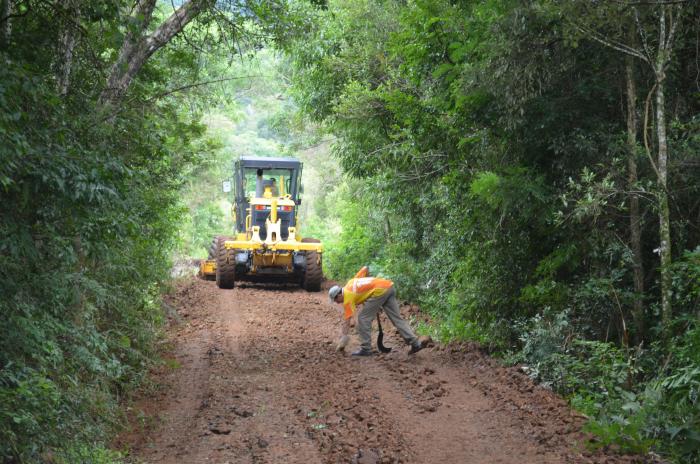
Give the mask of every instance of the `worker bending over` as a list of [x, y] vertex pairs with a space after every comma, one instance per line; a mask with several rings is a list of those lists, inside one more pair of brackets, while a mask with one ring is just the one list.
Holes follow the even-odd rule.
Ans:
[[359, 305], [364, 305], [358, 316], [358, 332], [362, 348], [351, 354], [354, 356], [368, 356], [373, 354], [371, 344], [371, 325], [379, 310], [382, 309], [407, 343], [411, 345], [410, 354], [414, 354], [423, 348], [422, 344], [400, 313], [393, 282], [391, 280], [374, 277], [368, 277], [368, 269], [365, 265], [343, 288], [336, 285], [329, 290], [329, 297], [331, 301], [344, 306], [342, 336], [338, 346], [339, 351], [344, 349], [349, 340], [348, 333], [351, 318]]

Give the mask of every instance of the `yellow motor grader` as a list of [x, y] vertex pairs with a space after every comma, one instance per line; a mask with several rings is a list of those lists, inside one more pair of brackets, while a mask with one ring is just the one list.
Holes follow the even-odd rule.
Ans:
[[[285, 281], [299, 282], [306, 291], [320, 291], [322, 277], [322, 260], [323, 246], [318, 240], [301, 236], [298, 218], [298, 206], [302, 203], [300, 198], [302, 163], [294, 158], [242, 157], [234, 163], [233, 193], [235, 198], [233, 210], [235, 229], [235, 237], [220, 236], [215, 238], [209, 251], [209, 259], [200, 263], [200, 275], [204, 278], [215, 278], [218, 288], [232, 289], [237, 281]], [[230, 183], [224, 181], [224, 192], [232, 191]]]

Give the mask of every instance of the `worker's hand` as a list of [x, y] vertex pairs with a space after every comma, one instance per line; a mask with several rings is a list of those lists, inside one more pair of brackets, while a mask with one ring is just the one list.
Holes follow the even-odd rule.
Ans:
[[340, 352], [343, 351], [348, 344], [351, 338], [347, 335], [343, 335], [338, 342], [336, 346], [336, 351]]

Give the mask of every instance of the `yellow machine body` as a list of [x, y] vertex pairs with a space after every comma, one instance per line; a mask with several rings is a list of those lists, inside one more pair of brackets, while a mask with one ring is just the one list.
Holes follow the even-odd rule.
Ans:
[[[252, 252], [252, 265], [249, 272], [256, 275], [261, 269], [278, 268], [287, 272], [293, 272], [293, 252], [301, 252], [299, 251], [323, 253], [323, 245], [319, 243], [313, 243], [303, 242], [297, 235], [295, 227], [289, 227], [286, 240], [282, 240], [281, 220], [276, 217], [278, 209], [284, 207], [295, 208], [296, 204], [287, 196], [274, 198], [266, 197], [252, 199], [246, 220], [246, 233], [238, 233], [235, 240], [226, 240], [223, 245], [227, 250], [243, 250]], [[263, 240], [260, 235], [260, 226], [251, 226], [251, 219], [250, 208], [263, 207], [270, 210], [270, 217], [266, 220], [267, 237]]]
[[[236, 202], [233, 209], [237, 232], [233, 238], [222, 238], [217, 242], [216, 263], [214, 271], [219, 288], [233, 288], [235, 280], [257, 280], [265, 278], [298, 280], [308, 291], [319, 291], [322, 278], [321, 262], [324, 245], [313, 239], [302, 239], [298, 230], [298, 213], [301, 165], [298, 161], [289, 158], [268, 160], [250, 157], [241, 159], [236, 165]], [[258, 169], [258, 175], [246, 178], [251, 168]], [[267, 179], [261, 173], [266, 170], [272, 173]], [[256, 184], [254, 194], [250, 194], [252, 184]], [[288, 168], [289, 176], [279, 174]], [[275, 178], [279, 180], [279, 192], [274, 182]]]
[[208, 280], [214, 280], [216, 275], [216, 260], [201, 260], [200, 262], [199, 277]]

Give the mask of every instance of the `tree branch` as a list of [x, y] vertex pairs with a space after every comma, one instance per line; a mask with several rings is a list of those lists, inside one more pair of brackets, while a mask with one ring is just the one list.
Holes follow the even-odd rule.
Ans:
[[166, 91], [149, 98], [144, 101], [146, 102], [150, 102], [167, 96], [176, 93], [188, 90], [194, 88], [208, 85], [218, 83], [242, 79], [263, 77], [267, 76], [259, 75], [248, 75], [244, 76], [241, 76], [226, 78], [217, 79], [208, 81], [198, 82], [175, 88]]
[[598, 32], [574, 22], [574, 26], [580, 31], [589, 36], [594, 40], [609, 48], [611, 48], [620, 52], [640, 59], [648, 63], [649, 61], [647, 57], [639, 51], [624, 44], [611, 40]]
[[644, 51], [647, 58], [647, 63], [653, 66], [653, 59], [649, 48], [647, 39], [646, 32], [641, 23], [638, 10], [636, 8], [632, 8], [634, 13], [635, 23], [637, 27], [638, 33], [639, 33]]
[[[7, 12], [2, 12], [6, 15], [0, 18], [0, 24], [1, 24], [11, 19], [16, 18], [20, 18], [26, 16], [31, 10], [31, 2], [25, 2], [27, 7], [25, 11], [20, 13], [12, 13], [12, 6], [10, 2], [12, 0], [5, 0], [6, 3], [3, 3], [3, 8], [7, 8]], [[19, 4], [16, 6], [18, 7], [25, 3], [23, 2]]]
[[[668, 51], [671, 49], [679, 21], [680, 23], [680, 18], [676, 17], [676, 19], [674, 22], [673, 15], [673, 9], [671, 9], [669, 13], [669, 20], [671, 23], [671, 29], [669, 33], [668, 39], [664, 45], [664, 50]], [[664, 71], [670, 64], [670, 54], [669, 52], [666, 60], [666, 64], [664, 66]], [[680, 16], [681, 8], [680, 6], [675, 7], [678, 11], [678, 16]]]
[[650, 106], [651, 98], [658, 84], [656, 81], [654, 85], [651, 89], [646, 98], [645, 105], [645, 113], [643, 129], [645, 151], [649, 159], [651, 165], [658, 179], [661, 176], [654, 161], [650, 150], [648, 138], [648, 128], [649, 110]]
[[103, 105], [107, 104], [116, 105], [124, 95], [132, 81], [149, 58], [178, 34], [205, 8], [214, 0], [187, 0], [148, 36], [142, 35], [150, 23], [156, 0], [139, 0], [133, 18], [143, 17], [137, 39], [135, 34], [129, 33], [125, 39], [116, 62], [112, 67], [106, 86], [100, 97], [100, 101]]

